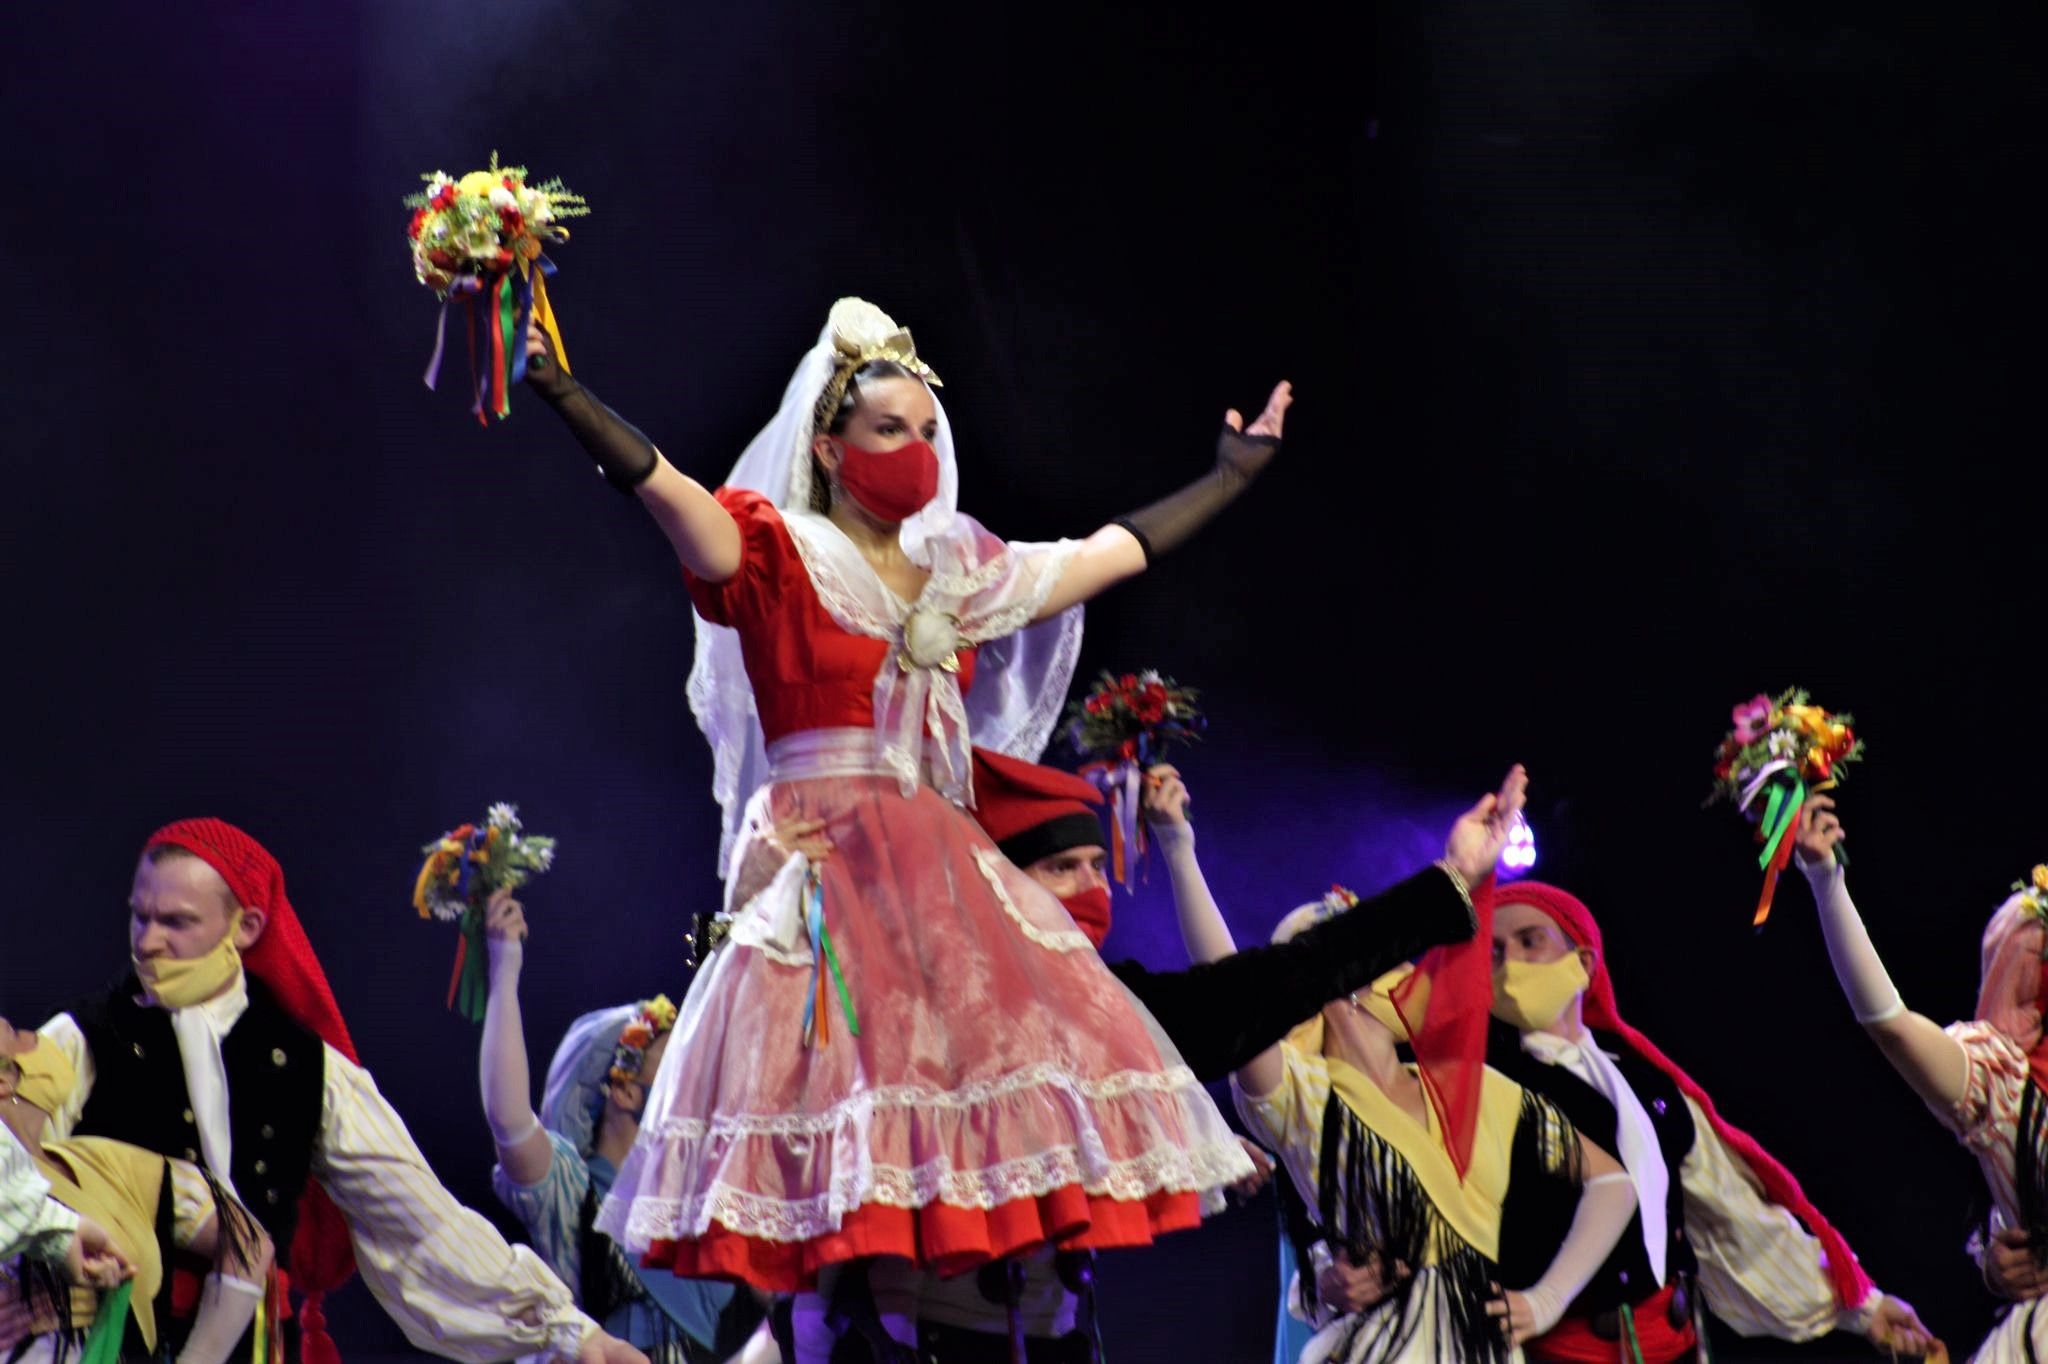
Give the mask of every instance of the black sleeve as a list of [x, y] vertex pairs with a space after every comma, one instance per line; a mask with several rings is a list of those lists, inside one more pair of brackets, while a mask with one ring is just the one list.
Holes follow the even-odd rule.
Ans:
[[1110, 969], [1155, 1017], [1193, 1071], [1206, 1082], [1226, 1076], [1272, 1045], [1324, 1006], [1434, 946], [1466, 940], [1477, 930], [1473, 910], [1443, 870], [1432, 867], [1279, 945], [1247, 948], [1219, 961], [1172, 972], [1153, 972], [1134, 962], [1110, 963]]

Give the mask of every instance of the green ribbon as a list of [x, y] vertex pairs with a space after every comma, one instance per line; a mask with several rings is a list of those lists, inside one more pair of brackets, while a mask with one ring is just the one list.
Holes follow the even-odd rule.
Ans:
[[859, 1027], [850, 993], [845, 982], [829, 930], [821, 927], [820, 938], [826, 960], [833, 980], [837, 988], [850, 1035], [859, 1036]]
[[1805, 800], [1806, 790], [1803, 778], [1795, 776], [1790, 789], [1781, 783], [1774, 783], [1770, 789], [1763, 821], [1766, 844], [1759, 858], [1759, 870], [1768, 870], [1784, 837]]
[[133, 1284], [131, 1279], [122, 1283], [101, 1299], [95, 1320], [80, 1357], [80, 1364], [118, 1364], [129, 1318]]
[[1634, 1314], [1629, 1304], [1623, 1303], [1620, 1307], [1620, 1316], [1628, 1349], [1636, 1364], [1644, 1364], [1644, 1358], [1635, 1326]]
[[510, 385], [509, 378], [513, 365], [514, 346], [517, 342], [516, 333], [517, 308], [511, 273], [507, 272], [502, 278], [499, 287], [499, 324], [502, 332], [504, 361], [507, 378], [502, 399], [497, 412], [501, 418], [509, 417], [510, 409]]

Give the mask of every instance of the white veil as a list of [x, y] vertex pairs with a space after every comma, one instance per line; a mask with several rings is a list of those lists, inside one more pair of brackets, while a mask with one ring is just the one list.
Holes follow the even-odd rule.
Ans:
[[[1077, 606], [983, 646], [976, 657], [975, 684], [966, 699], [967, 722], [977, 745], [1034, 762], [1043, 750], [1062, 711], [1082, 640], [1082, 609]], [[878, 347], [902, 333], [882, 311], [855, 298], [837, 301], [818, 340], [798, 364], [774, 417], [748, 445], [723, 485], [759, 493], [780, 510], [802, 512], [811, 506], [815, 407], [846, 353], [844, 342]], [[767, 779], [768, 768], [762, 728], [736, 631], [699, 618], [687, 697], [715, 758], [713, 792], [724, 812], [719, 871], [724, 875], [748, 800]], [[952, 527], [958, 503], [958, 471], [950, 424], [934, 394], [938, 428], [933, 444], [939, 463], [938, 491], [932, 502], [902, 525], [902, 544], [914, 562], [926, 562], [926, 544]], [[1030, 552], [1046, 547], [1017, 544], [1015, 550]]]

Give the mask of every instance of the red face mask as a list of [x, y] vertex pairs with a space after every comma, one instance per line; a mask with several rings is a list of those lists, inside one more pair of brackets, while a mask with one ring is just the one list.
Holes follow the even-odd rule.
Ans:
[[926, 441], [916, 439], [894, 450], [879, 452], [864, 450], [842, 439], [838, 441], [842, 454], [837, 477], [841, 485], [853, 500], [877, 519], [893, 523], [907, 520], [932, 501], [938, 492], [939, 468], [935, 449]]
[[1100, 885], [1061, 899], [1062, 905], [1066, 908], [1076, 925], [1099, 951], [1111, 927], [1112, 911], [1111, 891], [1107, 885]]

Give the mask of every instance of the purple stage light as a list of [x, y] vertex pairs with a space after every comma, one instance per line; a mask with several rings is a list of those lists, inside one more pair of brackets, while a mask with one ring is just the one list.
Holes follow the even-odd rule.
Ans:
[[1510, 831], [1508, 840], [1498, 859], [1498, 878], [1502, 880], [1512, 879], [1528, 872], [1534, 866], [1537, 856], [1533, 832], [1525, 817], [1518, 814]]

